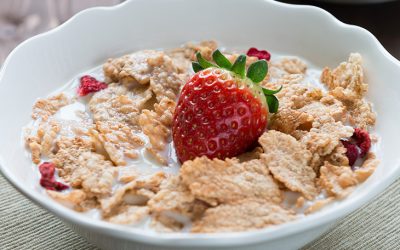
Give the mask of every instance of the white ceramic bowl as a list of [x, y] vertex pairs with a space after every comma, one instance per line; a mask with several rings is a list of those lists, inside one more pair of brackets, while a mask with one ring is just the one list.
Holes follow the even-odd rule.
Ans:
[[[398, 146], [400, 139], [398, 130], [400, 109], [400, 63], [387, 52], [372, 34], [361, 28], [341, 23], [328, 13], [315, 7], [290, 5], [264, 0], [241, 1], [237, 0], [184, 0], [133, 0], [112, 8], [95, 8], [83, 11], [58, 28], [30, 39], [16, 48], [7, 59], [0, 74], [0, 112], [1, 116], [0, 143], [0, 169], [4, 176], [25, 195], [60, 218], [90, 241], [105, 249], [243, 249], [292, 249], [297, 248], [318, 237], [338, 220], [374, 198], [400, 175]], [[378, 154], [382, 162], [372, 177], [356, 189], [350, 197], [326, 209], [293, 222], [253, 232], [216, 234], [158, 234], [134, 228], [111, 224], [89, 218], [62, 206], [44, 195], [37, 183], [37, 172], [30, 163], [21, 142], [21, 129], [30, 119], [31, 106], [37, 98], [48, 95], [79, 73], [102, 63], [106, 58], [139, 49], [177, 46], [189, 40], [217, 39], [227, 47], [245, 47], [255, 46], [277, 52], [302, 56], [316, 65], [333, 67], [348, 57], [350, 52], [360, 52], [364, 58], [367, 80], [370, 84], [369, 99], [374, 102], [378, 117], [376, 132], [382, 137]]]

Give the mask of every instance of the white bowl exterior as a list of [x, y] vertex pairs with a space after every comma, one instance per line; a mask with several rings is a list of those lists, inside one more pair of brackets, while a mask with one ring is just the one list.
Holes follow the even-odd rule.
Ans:
[[[249, 243], [244, 246], [228, 246], [212, 247], [213, 250], [223, 249], [226, 250], [262, 250], [271, 249], [288, 250], [299, 249], [307, 243], [315, 239], [332, 227], [332, 222], [315, 227], [310, 230], [305, 230], [298, 234], [293, 235], [288, 239], [283, 240], [280, 238], [273, 240], [258, 242], [254, 244]], [[137, 242], [133, 245], [131, 241], [123, 239], [116, 241], [114, 237], [89, 230], [84, 229], [79, 225], [68, 225], [75, 231], [104, 250], [116, 250], [114, 249], [123, 250], [161, 250], [161, 248], [157, 246]], [[188, 246], [178, 246], [170, 246], [162, 247], [162, 250], [198, 250], [211, 249], [204, 246], [186, 247]]]
[[[283, 242], [291, 235], [304, 233], [332, 222], [356, 209], [371, 199], [396, 179], [400, 175], [399, 156], [396, 146], [400, 140], [400, 134], [396, 131], [400, 120], [400, 85], [396, 84], [400, 76], [400, 63], [389, 54], [370, 33], [361, 28], [340, 23], [328, 13], [315, 7], [289, 5], [267, 0], [242, 1], [238, 0], [184, 0], [133, 0], [112, 8], [95, 8], [84, 11], [57, 29], [30, 39], [19, 46], [10, 54], [0, 73], [0, 112], [2, 121], [0, 133], [0, 170], [22, 193], [68, 222], [84, 230], [130, 241], [138, 241], [146, 244], [176, 246], [230, 246], [279, 240]], [[350, 52], [359, 52], [363, 55], [367, 81], [370, 87], [368, 98], [374, 103], [378, 116], [376, 131], [382, 139], [378, 153], [381, 163], [374, 175], [356, 189], [350, 197], [322, 211], [290, 223], [253, 232], [208, 235], [204, 234], [166, 234], [162, 235], [94, 220], [61, 206], [43, 194], [37, 184], [37, 172], [30, 162], [21, 144], [21, 128], [30, 121], [31, 106], [38, 97], [46, 96], [71, 80], [73, 76], [102, 63], [109, 57], [140, 49], [178, 46], [186, 41], [215, 39], [227, 47], [244, 48], [254, 46], [285, 54], [302, 56], [316, 65], [333, 67], [348, 57]]]

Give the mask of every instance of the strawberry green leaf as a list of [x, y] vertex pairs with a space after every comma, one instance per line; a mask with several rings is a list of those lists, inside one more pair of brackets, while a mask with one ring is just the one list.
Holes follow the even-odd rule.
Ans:
[[279, 106], [279, 102], [277, 98], [273, 95], [266, 95], [266, 98], [270, 114], [271, 113], [276, 113], [278, 110]]
[[218, 49], [214, 51], [212, 55], [213, 59], [216, 63], [216, 64], [222, 68], [224, 68], [230, 70], [232, 66], [231, 62], [230, 62]]
[[275, 90], [271, 90], [264, 88], [262, 88], [264, 95], [273, 95], [281, 91], [283, 87], [282, 85], [279, 89]]
[[250, 65], [247, 72], [247, 77], [253, 81], [254, 83], [258, 83], [262, 81], [266, 76], [268, 71], [268, 65], [266, 61], [264, 60], [258, 60]]
[[242, 78], [246, 77], [245, 76], [245, 75], [246, 55], [240, 55], [236, 60], [233, 65], [231, 69], [231, 71], [232, 71], [237, 74]]
[[203, 69], [204, 69], [211, 67], [216, 67], [216, 65], [215, 65], [203, 58], [200, 52], [198, 52], [196, 53], [196, 57], [198, 61], [198, 62]]
[[192, 67], [195, 73], [199, 72], [199, 71], [203, 70], [203, 67], [197, 62], [192, 62]]

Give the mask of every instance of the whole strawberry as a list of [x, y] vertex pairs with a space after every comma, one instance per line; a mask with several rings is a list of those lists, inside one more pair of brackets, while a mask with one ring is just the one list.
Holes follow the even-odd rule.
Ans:
[[198, 62], [193, 62], [193, 68], [196, 73], [189, 80], [183, 88], [173, 117], [172, 136], [178, 158], [182, 162], [204, 155], [210, 158], [221, 158], [232, 157], [244, 152], [257, 141], [258, 137], [264, 132], [267, 125], [268, 112], [275, 113], [278, 108], [278, 99], [273, 95], [281, 89], [274, 91], [262, 88], [259, 84], [267, 75], [268, 65], [265, 60], [260, 60], [250, 65], [246, 75], [246, 55], [240, 55], [233, 64], [217, 49], [212, 55], [216, 65], [205, 60], [200, 53], [196, 54]]

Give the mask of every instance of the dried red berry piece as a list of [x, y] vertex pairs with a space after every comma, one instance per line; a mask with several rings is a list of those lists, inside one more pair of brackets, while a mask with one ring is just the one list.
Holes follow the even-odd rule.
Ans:
[[359, 128], [355, 128], [353, 135], [348, 139], [350, 140], [341, 140], [342, 143], [347, 150], [346, 155], [349, 161], [349, 166], [353, 166], [357, 158], [362, 158], [367, 154], [370, 149], [371, 145], [371, 140], [368, 132], [365, 130]]
[[347, 159], [348, 157], [349, 165], [352, 166], [353, 166], [355, 162], [359, 156], [359, 151], [356, 145], [353, 144], [349, 141], [341, 140], [343, 141], [341, 141], [344, 146], [347, 149], [346, 154]]
[[360, 157], [364, 157], [370, 149], [371, 145], [371, 140], [368, 132], [365, 130], [359, 128], [355, 128], [354, 132], [351, 138], [359, 148], [360, 150]]
[[50, 179], [42, 178], [41, 178], [39, 183], [40, 183], [41, 186], [48, 190], [54, 190], [52, 191], [56, 190], [54, 186], [54, 181]]
[[80, 77], [80, 85], [77, 92], [79, 96], [85, 96], [91, 93], [97, 92], [108, 87], [108, 86], [106, 83], [98, 81], [98, 80], [91, 76], [87, 75]]
[[60, 182], [54, 182], [54, 187], [56, 191], [61, 191], [69, 188], [69, 186]]
[[54, 176], [55, 172], [55, 167], [54, 163], [49, 162], [45, 162], [40, 165], [39, 166], [39, 171], [41, 175], [40, 181], [40, 185], [48, 190], [50, 190], [61, 191], [69, 188], [70, 187], [60, 182], [56, 181]]
[[271, 55], [268, 51], [264, 50], [259, 50], [256, 48], [253, 47], [248, 50], [247, 55], [250, 56], [256, 57], [260, 60], [264, 59], [265, 60], [269, 61], [271, 57]]
[[53, 163], [49, 162], [45, 162], [40, 165], [39, 166], [39, 172], [41, 173], [41, 177], [45, 179], [52, 179], [54, 176], [55, 171], [55, 167]]

